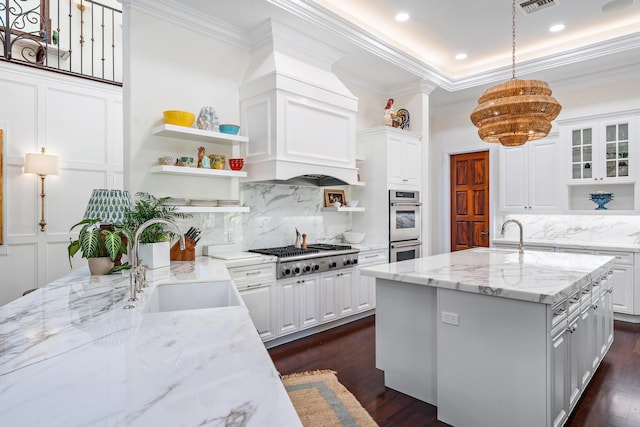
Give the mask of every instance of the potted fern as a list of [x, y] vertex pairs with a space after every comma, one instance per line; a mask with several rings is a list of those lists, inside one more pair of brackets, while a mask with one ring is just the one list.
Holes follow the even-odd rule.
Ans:
[[83, 226], [81, 227], [77, 240], [71, 240], [68, 246], [68, 254], [71, 267], [71, 258], [80, 251], [83, 258], [88, 259], [89, 270], [92, 275], [101, 275], [109, 273], [116, 269], [121, 270], [130, 267], [127, 264], [119, 266], [114, 269], [114, 262], [120, 253], [127, 254], [127, 241], [133, 241], [133, 236], [131, 232], [128, 228], [114, 225], [111, 229], [105, 228], [101, 228], [101, 219], [84, 219], [71, 227], [70, 231], [79, 226]]
[[[136, 232], [140, 226], [148, 220], [158, 218], [171, 220], [191, 218], [191, 215], [176, 211], [176, 207], [166, 204], [170, 197], [166, 197], [158, 198], [150, 194], [144, 192], [135, 193], [137, 198], [134, 204], [133, 209], [125, 214], [124, 226]], [[146, 265], [152, 269], [168, 266], [170, 263], [170, 241], [177, 236], [173, 232], [166, 230], [163, 224], [153, 224], [142, 231], [139, 240], [139, 244], [138, 256], [141, 263]]]

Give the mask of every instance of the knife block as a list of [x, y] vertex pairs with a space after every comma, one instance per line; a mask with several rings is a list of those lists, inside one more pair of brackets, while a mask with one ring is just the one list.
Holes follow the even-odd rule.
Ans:
[[179, 241], [174, 244], [170, 250], [170, 260], [175, 261], [195, 261], [195, 249], [196, 245], [193, 241], [189, 239], [185, 239], [185, 249], [181, 251]]

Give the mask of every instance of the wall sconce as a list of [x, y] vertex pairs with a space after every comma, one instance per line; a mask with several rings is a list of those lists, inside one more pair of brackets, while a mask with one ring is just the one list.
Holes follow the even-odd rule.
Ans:
[[45, 148], [43, 147], [40, 154], [36, 153], [28, 153], [25, 155], [24, 168], [24, 173], [30, 173], [37, 174], [41, 179], [41, 219], [39, 224], [43, 233], [45, 230], [46, 224], [44, 215], [45, 211], [45, 186], [44, 184], [46, 175], [59, 175], [59, 156], [45, 154]]

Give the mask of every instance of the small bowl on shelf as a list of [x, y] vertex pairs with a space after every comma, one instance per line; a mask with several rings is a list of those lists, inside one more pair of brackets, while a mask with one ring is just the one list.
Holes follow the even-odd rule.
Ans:
[[169, 156], [159, 157], [159, 163], [160, 165], [173, 166], [176, 164], [177, 160], [177, 158]]
[[181, 160], [182, 166], [188, 167], [192, 167], [194, 164], [194, 158], [192, 157], [181, 157], [180, 160]]
[[219, 131], [226, 134], [237, 135], [239, 131], [240, 127], [238, 125], [228, 124], [220, 124], [219, 127]]
[[357, 207], [359, 203], [359, 201], [357, 200], [348, 200], [347, 202], [347, 206], [350, 207]]
[[189, 112], [180, 110], [167, 110], [163, 112], [163, 116], [166, 123], [169, 124], [188, 127], [191, 127], [195, 119], [195, 115]]
[[355, 232], [351, 231], [349, 232], [343, 232], [343, 237], [348, 243], [355, 244], [361, 243], [364, 239], [366, 235], [366, 233], [360, 232]]
[[242, 169], [244, 164], [244, 159], [242, 158], [232, 158], [230, 159], [229, 160], [229, 166], [231, 170], [238, 171]]

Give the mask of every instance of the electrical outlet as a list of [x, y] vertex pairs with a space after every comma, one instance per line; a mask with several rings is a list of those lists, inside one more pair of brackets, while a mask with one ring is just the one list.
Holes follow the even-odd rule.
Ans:
[[441, 321], [444, 323], [458, 326], [459, 324], [459, 314], [455, 313], [446, 312], [442, 311], [441, 314]]

